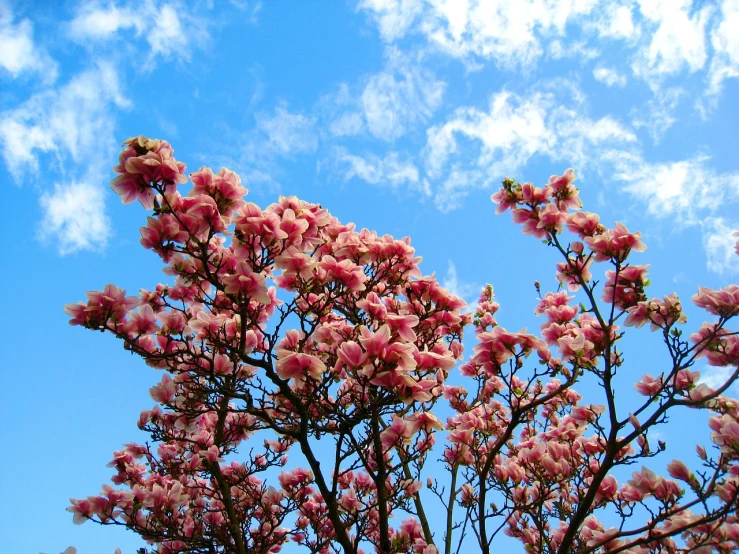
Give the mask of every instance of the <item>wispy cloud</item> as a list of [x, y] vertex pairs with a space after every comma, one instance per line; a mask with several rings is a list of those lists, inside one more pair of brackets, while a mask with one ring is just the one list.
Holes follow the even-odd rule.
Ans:
[[358, 5], [358, 9], [363, 9], [371, 12], [373, 17], [377, 23], [382, 37], [389, 42], [399, 39], [407, 32], [422, 13], [425, 7], [423, 0], [359, 0]]
[[421, 33], [431, 46], [454, 57], [472, 61], [482, 59], [492, 60], [505, 67], [530, 66], [546, 52], [541, 37], [554, 37], [564, 35], [565, 27], [571, 19], [590, 12], [596, 2], [590, 1], [567, 0], [556, 2], [542, 2], [538, 0], [502, 0], [495, 2], [476, 0], [460, 2], [364, 0], [358, 5], [376, 21], [384, 39], [390, 43], [410, 32]]
[[710, 92], [714, 94], [720, 92], [724, 79], [739, 77], [739, 35], [736, 30], [739, 26], [739, 3], [735, 0], [723, 0], [720, 5], [720, 17], [718, 23], [711, 33], [711, 43], [715, 53], [712, 59], [710, 69]]
[[721, 217], [712, 217], [705, 220], [702, 226], [704, 248], [706, 252], [708, 269], [719, 274], [739, 274], [739, 257], [736, 252], [736, 246], [737, 240], [733, 233], [739, 231], [739, 221], [735, 221], [731, 224]]
[[290, 155], [315, 152], [318, 146], [317, 135], [315, 131], [316, 119], [302, 114], [289, 112], [286, 106], [282, 105], [277, 107], [273, 115], [262, 112], [256, 114], [258, 128], [266, 134], [270, 144], [280, 153], [284, 155]]
[[111, 224], [105, 209], [104, 189], [99, 182], [78, 182], [74, 181], [68, 184], [56, 184], [52, 192], [44, 193], [41, 197], [40, 202], [45, 214], [39, 228], [39, 233], [43, 241], [54, 238], [59, 254], [64, 255], [81, 250], [103, 250], [111, 234]]
[[128, 107], [130, 102], [122, 93], [117, 74], [111, 65], [100, 64], [97, 68], [82, 72], [60, 88], [48, 90], [33, 96], [16, 109], [0, 113], [0, 141], [3, 146], [3, 160], [16, 182], [33, 183], [42, 160], [62, 181], [55, 185], [53, 192], [43, 192], [40, 201], [44, 213], [41, 234], [43, 238], [53, 237], [60, 253], [64, 254], [83, 249], [102, 249], [110, 235], [102, 191], [108, 179], [108, 162], [117, 144], [113, 133], [115, 122], [113, 110]]
[[419, 182], [419, 170], [408, 155], [402, 155], [397, 152], [389, 152], [383, 158], [372, 153], [362, 156], [351, 154], [344, 148], [337, 148], [335, 154], [336, 161], [345, 181], [357, 178], [373, 185], [388, 185], [394, 188], [403, 185], [412, 190], [419, 190], [426, 195], [430, 194], [427, 183]]
[[477, 141], [481, 145], [477, 165], [488, 165], [498, 158], [505, 158], [505, 165], [509, 167], [518, 167], [536, 153], [546, 151], [553, 146], [554, 138], [547, 130], [546, 119], [551, 100], [540, 94], [534, 94], [525, 99], [504, 90], [491, 97], [489, 110], [485, 111], [470, 107], [458, 108], [447, 122], [431, 127], [427, 132], [426, 167], [431, 178], [440, 176], [450, 156], [458, 153], [458, 135]]
[[554, 39], [549, 42], [547, 46], [547, 51], [550, 57], [556, 60], [568, 58], [573, 58], [577, 60], [582, 64], [599, 57], [601, 53], [599, 49], [594, 47], [588, 46], [586, 41], [582, 40], [578, 41], [564, 40]]
[[407, 58], [394, 49], [390, 49], [385, 70], [371, 76], [361, 96], [363, 111], [370, 133], [377, 138], [391, 142], [403, 135], [409, 127], [418, 122], [425, 122], [441, 104], [446, 85], [418, 63]]
[[610, 87], [616, 86], [619, 87], [624, 87], [627, 83], [627, 77], [616, 70], [612, 68], [600, 66], [593, 70], [593, 75], [596, 80], [605, 84]]
[[387, 142], [393, 142], [411, 132], [421, 129], [434, 115], [441, 106], [447, 84], [435, 75], [424, 62], [424, 52], [404, 53], [395, 47], [386, 47], [384, 67], [380, 70], [363, 76], [353, 84], [340, 83], [334, 91], [323, 96], [316, 105], [330, 135], [337, 138], [365, 136]]
[[546, 56], [557, 59], [574, 56], [584, 64], [599, 57], [604, 48], [620, 54], [613, 61], [619, 66], [604, 68], [604, 60], [593, 67], [595, 78], [611, 86], [621, 86], [629, 72], [647, 83], [656, 93], [671, 76], [698, 74], [705, 78], [704, 94], [709, 98], [721, 90], [724, 79], [739, 77], [739, 40], [734, 30], [739, 24], [739, 4], [734, 0], [718, 0], [718, 9], [710, 3], [697, 5], [693, 0], [615, 0], [607, 2], [596, 0], [473, 0], [454, 2], [431, 0], [359, 0], [358, 6], [377, 26], [383, 40], [389, 44], [399, 44], [408, 36], [421, 36], [423, 47], [462, 61], [468, 69], [477, 69], [489, 62], [509, 71], [531, 70]]
[[447, 271], [444, 277], [441, 281], [441, 285], [451, 293], [456, 296], [463, 299], [469, 305], [474, 305], [476, 298], [475, 298], [481, 287], [475, 285], [471, 283], [460, 281], [455, 264], [449, 259]]
[[52, 83], [57, 77], [57, 65], [47, 52], [34, 41], [33, 32], [33, 24], [26, 18], [14, 24], [14, 17], [10, 6], [0, 1], [0, 67], [14, 78], [27, 74], [37, 74], [45, 83]]
[[682, 226], [698, 226], [701, 230], [706, 257], [706, 265], [709, 270], [721, 274], [739, 273], [739, 258], [735, 253], [736, 239], [731, 234], [738, 230], [736, 221], [730, 222], [719, 215], [726, 209], [737, 211], [735, 206], [739, 205], [739, 172], [717, 172], [709, 166], [710, 158], [705, 155], [696, 155], [692, 159], [654, 163], [646, 161], [640, 153], [614, 150], [602, 154], [604, 162], [610, 166], [609, 175], [613, 181], [620, 184], [620, 190], [627, 192], [639, 200], [650, 215], [660, 219], [668, 218]]
[[101, 64], [97, 68], [83, 72], [61, 87], [36, 94], [16, 109], [0, 113], [0, 140], [3, 144], [3, 158], [9, 170], [16, 180], [21, 181], [28, 168], [34, 172], [38, 169], [39, 153], [54, 152], [62, 159], [68, 156], [73, 162], [97, 162], [101, 145], [114, 143], [112, 107], [125, 108], [129, 106], [129, 100], [123, 95], [115, 69], [110, 64]]
[[[711, 388], [716, 389], [726, 384], [726, 383], [733, 374], [735, 368], [725, 367], [718, 367], [708, 366], [701, 370], [701, 376], [699, 382], [704, 383]], [[726, 392], [739, 393], [739, 381], [737, 381]]]
[[[609, 115], [596, 120], [588, 119], [578, 91], [574, 88], [568, 105], [560, 103], [564, 98], [556, 98], [551, 92], [536, 92], [523, 97], [506, 90], [493, 94], [487, 111], [472, 107], [458, 108], [446, 122], [428, 129], [425, 153], [426, 170], [430, 180], [442, 183], [436, 192], [436, 205], [444, 211], [456, 208], [468, 189], [487, 186], [502, 175], [509, 175], [516, 172], [536, 156], [545, 156], [554, 161], [562, 161], [583, 169], [592, 164], [594, 150], [637, 141], [635, 134]], [[459, 138], [467, 142], [464, 150], [459, 147]]]
[[202, 46], [209, 38], [207, 21], [194, 13], [193, 9], [179, 2], [159, 3], [149, 0], [141, 2], [113, 2], [106, 4], [93, 0], [82, 4], [75, 17], [68, 25], [69, 35], [73, 40], [92, 44], [117, 40], [116, 45], [131, 49], [131, 43], [133, 38], [143, 41], [148, 45], [148, 56], [140, 67], [145, 70], [152, 70], [158, 58], [166, 60], [173, 59], [181, 61], [189, 61], [194, 47]]
[[254, 24], [257, 22], [258, 16], [262, 8], [262, 1], [230, 0], [228, 2], [244, 14], [246, 15], [246, 19], [249, 23]]
[[652, 99], [648, 101], [643, 108], [632, 110], [634, 127], [638, 128], [645, 127], [649, 132], [655, 144], [659, 143], [665, 134], [677, 120], [677, 108], [681, 100], [685, 95], [685, 91], [678, 87], [664, 89]]
[[686, 224], [693, 225], [701, 223], [708, 215], [725, 206], [739, 203], [739, 172], [729, 173], [718, 173], [710, 167], [708, 155], [698, 155], [690, 159], [677, 161], [652, 163], [646, 160], [639, 153], [614, 150], [604, 153], [605, 160], [611, 164], [613, 169], [612, 176], [614, 180], [623, 184], [623, 189], [641, 200], [645, 205], [649, 214], [662, 218], [669, 217]]
[[604, 10], [595, 13], [592, 22], [585, 22], [585, 26], [593, 26], [597, 29], [597, 33], [600, 38], [613, 39], [620, 39], [630, 41], [636, 39], [640, 34], [640, 28], [635, 24], [634, 17], [630, 3], [620, 4], [616, 2], [611, 2], [606, 5]]
[[694, 72], [703, 68], [707, 60], [706, 43], [706, 30], [711, 12], [710, 6], [694, 10], [692, 0], [673, 0], [669, 1], [649, 0], [640, 0], [640, 9], [644, 24], [649, 30], [645, 35], [650, 37], [649, 44], [640, 48], [632, 67], [635, 73], [648, 79], [658, 79], [665, 75], [677, 73], [684, 69]]

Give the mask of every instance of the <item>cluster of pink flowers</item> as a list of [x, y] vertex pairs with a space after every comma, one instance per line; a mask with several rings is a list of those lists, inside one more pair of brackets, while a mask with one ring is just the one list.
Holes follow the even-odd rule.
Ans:
[[[187, 180], [168, 142], [140, 137], [126, 141], [112, 186], [126, 204], [137, 200], [152, 213], [141, 231], [141, 245], [160, 256], [172, 281], [131, 297], [112, 284], [65, 308], [72, 324], [110, 332], [164, 376], [149, 390], [156, 405], [140, 414], [139, 427], [152, 435], [151, 445], [128, 444], [113, 456], [114, 482], [99, 494], [72, 502], [73, 521], [127, 525], [162, 553], [195, 552], [274, 553], [290, 541], [312, 552], [435, 554], [472, 535], [486, 554], [499, 531], [519, 539], [530, 552], [577, 552], [728, 551], [739, 546], [739, 402], [721, 395], [739, 376], [739, 335], [726, 327], [739, 313], [739, 286], [700, 290], [692, 301], [716, 319], [703, 325], [685, 341], [679, 327], [688, 321], [676, 294], [648, 300], [647, 265], [630, 264], [631, 254], [646, 250], [640, 236], [620, 224], [608, 230], [596, 214], [583, 212], [572, 169], [540, 188], [506, 179], [492, 199], [530, 234], [543, 239], [563, 256], [555, 274], [568, 291], [541, 293], [534, 313], [543, 318], [540, 336], [499, 326], [492, 285], [485, 286], [473, 313], [463, 313], [466, 304], [421, 272], [409, 239], [398, 240], [340, 222], [320, 206], [288, 196], [263, 209], [243, 199], [246, 191], [235, 172], [202, 168], [189, 176], [193, 187], [185, 197], [176, 188]], [[682, 406], [713, 410], [709, 421], [714, 454], [699, 446], [699, 471], [676, 459], [666, 467], [671, 479], [647, 468], [648, 460], [667, 447], [649, 442], [649, 432]], [[622, 370], [620, 318], [626, 325], [660, 330], [673, 364], [636, 381]], [[710, 364], [735, 368], [722, 387], [709, 388], [691, 368], [702, 356]], [[428, 460], [440, 430], [447, 432], [442, 457], [449, 481], [429, 477]], [[472, 322], [476, 344], [460, 371], [466, 385], [449, 384], [450, 373], [463, 356], [462, 333]], [[601, 403], [585, 403], [572, 387], [583, 378], [596, 383], [604, 395]], [[434, 493], [446, 507], [444, 530], [432, 525], [423, 506]], [[616, 391], [625, 382], [639, 393], [627, 412], [616, 404]], [[645, 465], [619, 484], [613, 470], [640, 461]], [[451, 406], [451, 416], [443, 423], [433, 410], [442, 398]], [[607, 509], [619, 524], [608, 529], [596, 516]], [[634, 526], [631, 516], [641, 510], [652, 515]], [[301, 468], [287, 465], [292, 455], [302, 456]]]

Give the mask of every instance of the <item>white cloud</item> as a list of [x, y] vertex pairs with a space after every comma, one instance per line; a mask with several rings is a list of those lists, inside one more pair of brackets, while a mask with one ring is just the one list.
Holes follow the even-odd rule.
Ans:
[[[700, 371], [701, 375], [699, 383], [704, 383], [711, 388], [716, 389], [726, 384], [733, 374], [736, 369], [729, 367], [718, 367], [708, 366]], [[726, 391], [729, 392], [739, 393], [739, 381], [735, 381]]]
[[47, 152], [56, 150], [57, 146], [55, 140], [54, 132], [40, 125], [26, 125], [24, 120], [27, 119], [17, 111], [14, 117], [5, 117], [0, 119], [0, 139], [3, 143], [3, 157], [6, 165], [16, 181], [21, 181], [24, 168], [30, 168], [35, 174], [38, 170], [38, 156], [35, 151]]
[[635, 25], [631, 8], [629, 5], [621, 5], [614, 2], [609, 4], [604, 11], [594, 17], [594, 24], [601, 38], [621, 39], [630, 40], [636, 38], [640, 34], [638, 26]]
[[652, 31], [644, 33], [652, 38], [648, 46], [641, 49], [632, 67], [635, 73], [649, 80], [658, 79], [665, 75], [678, 73], [686, 66], [691, 73], [703, 68], [707, 60], [706, 43], [706, 30], [711, 10], [708, 6], [694, 12], [691, 0], [639, 0], [640, 10], [644, 17], [645, 25]]
[[599, 50], [587, 46], [586, 41], [566, 42], [559, 40], [552, 40], [548, 45], [548, 53], [552, 58], [557, 60], [567, 58], [574, 58], [582, 64], [598, 57], [600, 54]]
[[464, 300], [469, 304], [474, 304], [474, 297], [481, 287], [478, 287], [470, 283], [464, 283], [459, 281], [455, 264], [449, 259], [447, 272], [441, 282], [442, 287], [449, 291], [452, 294]]
[[736, 212], [739, 201], [739, 172], [727, 173], [718, 173], [709, 166], [709, 156], [699, 155], [687, 160], [654, 163], [648, 162], [639, 153], [611, 150], [601, 156], [608, 166], [609, 178], [622, 184], [621, 189], [635, 197], [646, 207], [647, 213], [658, 218], [668, 218], [680, 227], [691, 226], [700, 226], [706, 257], [706, 263], [708, 270], [721, 274], [739, 273], [739, 258], [735, 253], [736, 238], [731, 235], [737, 230], [735, 221], [730, 223], [720, 216], [723, 211]]
[[346, 112], [330, 123], [329, 131], [336, 136], [355, 136], [361, 134], [365, 128], [363, 113], [358, 112]]
[[93, 43], [123, 38], [126, 44], [133, 37], [145, 40], [149, 48], [148, 58], [143, 65], [144, 70], [151, 70], [158, 56], [166, 60], [174, 58], [183, 61], [190, 61], [192, 47], [202, 45], [208, 38], [206, 22], [178, 3], [157, 3], [153, 1], [112, 3], [104, 5], [97, 1], [91, 0], [81, 6], [75, 18], [68, 25], [70, 35], [75, 41]]
[[268, 135], [269, 141], [281, 154], [288, 155], [303, 153], [311, 153], [316, 151], [318, 144], [317, 134], [315, 129], [316, 119], [300, 114], [289, 112], [285, 106], [277, 106], [274, 116], [269, 116], [263, 113], [256, 114], [258, 128]]
[[680, 88], [662, 89], [654, 98], [648, 101], [646, 107], [642, 110], [640, 114], [634, 117], [633, 124], [636, 128], [646, 127], [653, 139], [654, 143], [659, 143], [664, 135], [677, 120], [676, 115], [677, 107], [681, 99], [684, 95], [684, 90]]
[[25, 73], [36, 73], [47, 83], [53, 82], [58, 74], [56, 64], [43, 49], [33, 42], [33, 25], [27, 18], [14, 25], [13, 16], [9, 7], [0, 3], [0, 67], [9, 73], [14, 79]]
[[617, 68], [596, 68], [595, 78], [611, 86], [623, 86], [626, 70], [647, 82], [654, 91], [659, 90], [667, 77], [687, 73], [705, 72], [708, 82], [707, 92], [710, 96], [719, 92], [725, 79], [739, 77], [739, 35], [735, 31], [739, 23], [739, 0], [718, 0], [714, 3], [698, 3], [693, 0], [480, 0], [360, 0], [358, 5], [376, 24], [385, 43], [395, 44], [408, 35], [421, 35], [425, 40], [424, 47], [461, 60], [470, 69], [478, 69], [488, 61], [509, 70], [530, 69], [546, 54], [554, 60], [573, 56], [585, 64], [605, 47], [621, 49], [616, 59], [624, 64]]
[[113, 119], [110, 111], [111, 107], [125, 108], [130, 104], [121, 92], [117, 74], [111, 65], [101, 64], [95, 69], [81, 73], [61, 88], [40, 93], [32, 97], [17, 109], [0, 113], [0, 140], [3, 144], [3, 158], [9, 170], [17, 181], [22, 180], [24, 172], [29, 168], [35, 172], [38, 168], [38, 155], [42, 152], [56, 152], [58, 156], [69, 156], [74, 162], [99, 163], [101, 146], [115, 142], [113, 135]]
[[709, 270], [719, 274], [739, 274], [739, 257], [736, 253], [736, 238], [733, 234], [739, 230], [739, 223], [729, 224], [721, 217], [712, 217], [705, 220], [702, 226], [703, 234], [703, 243], [707, 258], [707, 266]]
[[358, 6], [371, 14], [377, 23], [384, 40], [388, 42], [396, 41], [409, 32], [421, 32], [431, 45], [454, 57], [490, 59], [506, 67], [528, 66], [535, 62], [544, 52], [540, 37], [564, 36], [565, 28], [569, 21], [591, 11], [597, 0], [433, 0], [419, 1], [365, 0]]
[[496, 159], [504, 158], [506, 166], [517, 167], [536, 153], [550, 149], [553, 145], [554, 137], [547, 132], [545, 120], [548, 102], [542, 94], [533, 94], [525, 100], [508, 92], [504, 91], [491, 96], [489, 112], [485, 112], [472, 107], [458, 108], [446, 123], [432, 127], [427, 131], [426, 165], [430, 176], [435, 177], [440, 174], [450, 155], [457, 153], [458, 149], [456, 135], [463, 135], [467, 138], [477, 140], [481, 145], [478, 164], [488, 165]]
[[610, 87], [616, 86], [619, 87], [623, 87], [627, 84], [627, 80], [626, 76], [620, 73], [616, 69], [601, 66], [593, 70], [593, 75], [596, 80], [605, 84]]
[[457, 209], [462, 206], [462, 201], [467, 195], [471, 189], [489, 188], [494, 180], [493, 174], [474, 169], [465, 169], [455, 165], [451, 169], [446, 177], [438, 188], [436, 189], [434, 197], [434, 204], [441, 212], [445, 213]]
[[710, 76], [711, 92], [715, 94], [720, 91], [723, 81], [727, 78], [734, 78], [739, 77], [739, 34], [737, 30], [739, 26], [739, 0], [723, 0], [720, 11], [721, 17], [718, 25], [712, 30], [711, 37], [712, 46], [715, 51], [710, 68]]
[[739, 200], [739, 173], [717, 173], [708, 166], [709, 156], [699, 155], [691, 159], [672, 162], [649, 163], [638, 153], [613, 150], [605, 153], [604, 157], [613, 167], [612, 178], [623, 183], [626, 191], [643, 201], [646, 205], [649, 213], [658, 217], [670, 217], [686, 224], [698, 224], [706, 217], [706, 213], [713, 213], [717, 210]]
[[110, 222], [105, 212], [104, 187], [86, 182], [73, 182], [68, 185], [55, 184], [53, 192], [43, 194], [40, 201], [45, 214], [40, 226], [40, 234], [43, 240], [54, 239], [60, 254], [65, 255], [81, 250], [101, 250], [105, 247], [110, 236]]
[[[492, 95], [488, 112], [471, 107], [458, 108], [445, 123], [430, 128], [427, 133], [427, 143], [425, 151], [426, 169], [430, 179], [442, 179], [448, 167], [449, 172], [442, 186], [440, 204], [450, 210], [459, 203], [452, 196], [460, 194], [466, 188], [487, 186], [490, 180], [478, 177], [477, 171], [497, 177], [513, 174], [535, 156], [546, 156], [553, 160], [563, 160], [581, 169], [592, 161], [594, 148], [637, 141], [635, 135], [610, 116], [593, 121], [583, 114], [582, 100], [577, 89], [573, 89], [574, 105], [568, 106], [560, 103], [563, 99], [548, 92], [529, 93], [525, 98], [504, 90]], [[457, 145], [460, 138], [473, 143], [462, 149]], [[464, 160], [472, 154], [477, 158]]]
[[322, 96], [316, 104], [316, 108], [323, 122], [322, 127], [328, 129], [329, 134], [335, 137], [350, 137], [364, 134], [367, 130], [365, 122], [364, 110], [361, 101], [361, 95], [355, 87], [351, 87], [345, 83], [340, 83], [335, 90]]
[[392, 142], [409, 132], [415, 130], [429, 120], [441, 105], [447, 83], [440, 80], [430, 71], [424, 67], [423, 53], [419, 52], [407, 56], [394, 47], [387, 47], [385, 54], [385, 64], [381, 71], [364, 76], [354, 85], [340, 83], [336, 89], [320, 98], [316, 109], [325, 123], [322, 127], [333, 137], [350, 137], [368, 134], [383, 141]]
[[[114, 123], [113, 108], [126, 108], [129, 104], [119, 86], [118, 77], [112, 66], [101, 64], [95, 69], [81, 73], [64, 86], [34, 95], [18, 108], [0, 113], [0, 141], [3, 146], [3, 158], [11, 174], [18, 183], [32, 181], [28, 176], [38, 173], [42, 153], [54, 153], [49, 166], [53, 172], [61, 175], [70, 184], [56, 184], [53, 191], [42, 194], [40, 201], [44, 214], [39, 235], [45, 240], [53, 239], [61, 255], [84, 249], [100, 250], [104, 247], [110, 234], [104, 203], [105, 184], [109, 179], [109, 162], [115, 151]], [[84, 180], [67, 177], [78, 173], [85, 174]]]
[[430, 193], [426, 184], [419, 181], [419, 171], [411, 159], [407, 156], [402, 156], [397, 152], [389, 152], [382, 158], [374, 154], [369, 154], [363, 157], [349, 153], [345, 148], [338, 148], [336, 152], [336, 161], [342, 169], [344, 180], [347, 181], [355, 177], [374, 185], [389, 185], [394, 188], [404, 184], [411, 190], [419, 190], [426, 195]]
[[420, 64], [401, 56], [395, 49], [391, 49], [388, 54], [387, 66], [385, 70], [371, 76], [361, 96], [362, 106], [367, 125], [371, 134], [382, 140], [392, 141], [403, 135], [413, 124], [426, 121], [441, 104], [446, 84], [436, 79], [432, 73], [421, 68]]
[[262, 8], [262, 1], [251, 2], [239, 0], [229, 0], [229, 3], [235, 7], [246, 15], [246, 21], [252, 24], [256, 24], [258, 19], [257, 17]]
[[422, 12], [424, 8], [424, 0], [359, 0], [358, 9], [364, 9], [371, 12], [378, 25], [381, 34], [384, 40], [389, 41], [393, 41], [403, 36], [408, 30]]

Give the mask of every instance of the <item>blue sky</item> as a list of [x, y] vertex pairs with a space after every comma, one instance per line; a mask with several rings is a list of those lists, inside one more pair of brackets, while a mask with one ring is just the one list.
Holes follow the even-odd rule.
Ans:
[[[152, 405], [147, 390], [159, 377], [108, 337], [69, 327], [62, 306], [111, 281], [132, 292], [164, 280], [157, 260], [137, 244], [145, 213], [139, 206], [123, 206], [108, 186], [121, 141], [138, 134], [168, 139], [189, 169], [225, 166], [240, 173], [253, 201], [264, 206], [289, 193], [323, 205], [342, 220], [399, 237], [408, 235], [424, 261], [421, 267], [471, 302], [484, 282], [493, 282], [501, 305], [500, 323], [509, 328], [535, 327], [533, 280], [554, 289], [553, 252], [519, 232], [506, 215], [496, 217], [489, 197], [506, 175], [543, 185], [551, 174], [575, 167], [586, 208], [600, 212], [608, 225], [618, 221], [642, 231], [648, 250], [636, 263], [651, 263], [652, 296], [678, 292], [685, 301], [702, 285], [717, 287], [736, 281], [739, 267], [731, 233], [739, 229], [739, 34], [739, 1], [641, 0], [376, 0], [323, 2], [147, 1], [0, 2], [0, 56], [1, 232], [5, 240], [2, 278], [7, 314], [2, 349], [2, 409], [6, 442], [0, 462], [0, 551], [51, 554], [75, 544], [81, 554], [133, 550], [141, 543], [122, 530], [72, 524], [67, 498], [94, 494], [113, 472], [104, 466], [122, 443], [143, 439], [135, 427], [139, 411]], [[635, 379], [660, 361], [639, 338], [634, 346]]]

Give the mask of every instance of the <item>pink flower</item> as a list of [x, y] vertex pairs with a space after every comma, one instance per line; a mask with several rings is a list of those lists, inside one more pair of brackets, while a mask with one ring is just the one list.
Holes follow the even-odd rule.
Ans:
[[720, 447], [722, 453], [729, 454], [736, 456], [739, 455], [739, 422], [734, 418], [728, 415], [716, 416], [709, 419], [709, 426], [713, 432], [711, 436], [712, 441]]
[[154, 334], [158, 329], [156, 315], [149, 304], [144, 304], [138, 308], [138, 312], [131, 312], [129, 321], [126, 328], [130, 336], [135, 337], [142, 335]]
[[496, 209], [496, 214], [502, 213], [506, 210], [516, 205], [523, 200], [521, 188], [520, 185], [516, 187], [514, 182], [507, 178], [504, 182], [504, 187], [499, 190], [498, 192], [491, 195], [491, 200], [498, 205]]
[[624, 310], [636, 305], [640, 301], [645, 300], [644, 288], [648, 283], [646, 276], [649, 265], [638, 266], [634, 265], [623, 266], [618, 273], [614, 270], [610, 270], [605, 273], [607, 278], [602, 298], [604, 302], [612, 303], [617, 307]]
[[647, 248], [640, 239], [641, 233], [630, 233], [625, 226], [617, 222], [615, 228], [607, 230], [603, 233], [597, 235], [584, 237], [584, 241], [588, 244], [594, 253], [596, 261], [606, 261], [612, 258], [622, 262], [626, 259], [631, 251], [643, 252]]
[[125, 291], [111, 284], [107, 284], [102, 292], [92, 291], [87, 293], [88, 301], [87, 305], [81, 303], [65, 305], [64, 309], [66, 313], [73, 317], [69, 324], [76, 325], [82, 325], [95, 329], [105, 326], [108, 322], [117, 323], [121, 322], [125, 319], [128, 312], [139, 304], [139, 297], [125, 296]]
[[306, 376], [318, 381], [321, 379], [326, 370], [325, 364], [318, 358], [308, 354], [291, 352], [284, 350], [278, 350], [278, 359], [276, 365], [277, 374], [283, 379], [290, 379], [294, 378], [298, 381], [304, 380]]
[[690, 390], [700, 377], [700, 372], [696, 371], [692, 372], [686, 369], [682, 369], [677, 372], [674, 378], [674, 386], [676, 390], [681, 391]]
[[709, 365], [720, 366], [734, 365], [739, 364], [739, 335], [726, 329], [718, 329], [716, 324], [704, 323], [697, 332], [690, 336], [690, 340], [696, 344], [696, 349], [697, 357], [706, 357]]
[[239, 202], [248, 192], [241, 184], [241, 180], [237, 174], [223, 167], [216, 176], [209, 167], [202, 167], [201, 169], [189, 175], [193, 185], [190, 195], [195, 195], [206, 194], [214, 198], [221, 208], [222, 206], [225, 215], [231, 215]]
[[645, 374], [640, 382], [636, 383], [634, 387], [639, 393], [645, 396], [654, 396], [662, 389], [663, 385], [661, 376], [658, 378], [654, 378], [649, 374]]
[[571, 209], [578, 209], [582, 207], [582, 203], [579, 197], [579, 192], [577, 188], [571, 184], [575, 179], [575, 174], [572, 168], [566, 170], [562, 176], [552, 175], [549, 179], [547, 187], [550, 191], [552, 197], [558, 209], [565, 212]]
[[369, 358], [368, 354], [364, 351], [360, 345], [355, 342], [352, 341], [341, 344], [337, 352], [340, 362], [353, 369], [363, 368], [367, 363]]
[[539, 213], [539, 221], [537, 225], [538, 228], [545, 230], [552, 234], [558, 234], [563, 232], [566, 218], [566, 212], [562, 211], [554, 204], [547, 204]]
[[395, 332], [404, 340], [410, 342], [415, 342], [417, 337], [414, 328], [419, 324], [419, 318], [414, 315], [404, 315], [388, 314], [385, 319], [391, 330]]
[[187, 180], [184, 175], [185, 165], [174, 160], [172, 147], [165, 141], [140, 136], [124, 141], [125, 148], [120, 155], [119, 164], [113, 170], [120, 175], [111, 181], [111, 186], [116, 193], [120, 195], [123, 203], [128, 204], [138, 199], [146, 209], [152, 209], [155, 192], [152, 186], [158, 183], [162, 184], [167, 192], [174, 192], [174, 187], [179, 183], [183, 183]]
[[604, 501], [610, 501], [617, 497], [618, 493], [618, 481], [611, 475], [607, 475], [600, 484], [595, 500], [596, 504], [599, 504]]
[[532, 209], [524, 208], [516, 208], [512, 210], [513, 222], [523, 224], [523, 234], [532, 235], [537, 238], [542, 239], [548, 238], [550, 234], [548, 231], [540, 226], [539, 211], [537, 208]]
[[289, 493], [293, 491], [300, 490], [304, 491], [308, 484], [313, 481], [313, 473], [306, 469], [302, 468], [297, 468], [291, 471], [283, 472], [277, 477], [283, 489]]
[[556, 267], [557, 271], [557, 280], [566, 285], [568, 290], [572, 292], [579, 290], [582, 284], [592, 281], [592, 275], [590, 269], [592, 262], [592, 258], [583, 259], [579, 258], [570, 258], [565, 262], [558, 263]]
[[591, 237], [595, 235], [603, 233], [606, 229], [599, 223], [599, 217], [597, 214], [588, 212], [575, 212], [577, 213], [568, 214], [566, 221], [568, 229], [573, 233], [578, 234], [580, 238]]
[[357, 292], [365, 290], [365, 282], [367, 278], [364, 273], [362, 267], [347, 259], [337, 262], [335, 258], [327, 255], [322, 258], [318, 264], [318, 268], [325, 273], [327, 279], [334, 279], [340, 281], [350, 291]]
[[[562, 323], [564, 321], [558, 321], [560, 318], [558, 308], [569, 308], [569, 302], [575, 298], [567, 295], [566, 291], [562, 291], [557, 293], [548, 292], [540, 301], [534, 312], [537, 315], [547, 314], [548, 319]], [[549, 317], [550, 312], [554, 317]], [[553, 308], [552, 312], [548, 311]], [[573, 318], [569, 317], [568, 320]]]
[[644, 466], [643, 465], [641, 471], [635, 472], [632, 475], [632, 479], [627, 483], [632, 487], [644, 495], [648, 495], [654, 493], [662, 483], [665, 480]]
[[163, 404], [167, 404], [172, 402], [174, 398], [176, 390], [176, 383], [169, 375], [165, 374], [160, 382], [160, 383], [149, 389], [152, 399]]
[[532, 206], [536, 206], [544, 204], [548, 202], [550, 191], [548, 187], [542, 188], [535, 187], [533, 184], [527, 182], [521, 185], [521, 198], [520, 202]]
[[381, 432], [380, 437], [383, 448], [386, 451], [394, 447], [409, 444], [414, 432], [414, 426], [404, 419], [394, 415], [392, 417], [392, 424]]
[[673, 478], [678, 479], [685, 482], [690, 482], [694, 478], [692, 473], [687, 467], [684, 463], [678, 460], [674, 460], [667, 465], [667, 469], [669, 473]]
[[73, 523], [78, 525], [83, 523], [94, 516], [92, 504], [88, 499], [78, 500], [70, 499], [73, 505], [65, 509], [73, 513]]
[[307, 230], [309, 226], [309, 222], [304, 217], [297, 217], [295, 211], [289, 208], [282, 213], [282, 220], [280, 223], [280, 229], [287, 235], [286, 240], [288, 244], [301, 245], [303, 235]]
[[242, 261], [234, 269], [232, 273], [225, 275], [221, 277], [222, 281], [225, 286], [225, 293], [237, 296], [242, 296], [256, 301], [261, 304], [271, 304], [271, 299], [267, 293], [266, 281], [263, 275], [253, 272], [247, 263]]
[[441, 430], [443, 429], [443, 424], [433, 413], [426, 411], [422, 412], [416, 412], [406, 417], [407, 421], [409, 421], [414, 429], [414, 433], [421, 430], [428, 432], [432, 429]]
[[714, 290], [703, 287], [699, 287], [699, 292], [692, 297], [692, 301], [698, 306], [712, 314], [728, 318], [733, 316], [739, 314], [739, 285], [729, 285], [724, 289]]
[[640, 327], [649, 321], [651, 330], [663, 329], [670, 326], [687, 322], [687, 317], [682, 311], [682, 306], [680, 301], [676, 294], [672, 293], [661, 300], [654, 298], [648, 301], [641, 301], [627, 309], [629, 314], [625, 322], [625, 326], [633, 326]]
[[294, 246], [290, 246], [280, 255], [275, 257], [275, 265], [279, 268], [283, 269], [283, 275], [288, 276], [295, 275], [299, 276], [302, 280], [307, 281], [313, 276], [313, 271], [316, 265], [315, 261], [305, 253], [299, 250]]
[[387, 315], [387, 308], [378, 295], [374, 292], [370, 292], [365, 298], [357, 302], [357, 307], [361, 309], [373, 319], [379, 322], [384, 322]]

